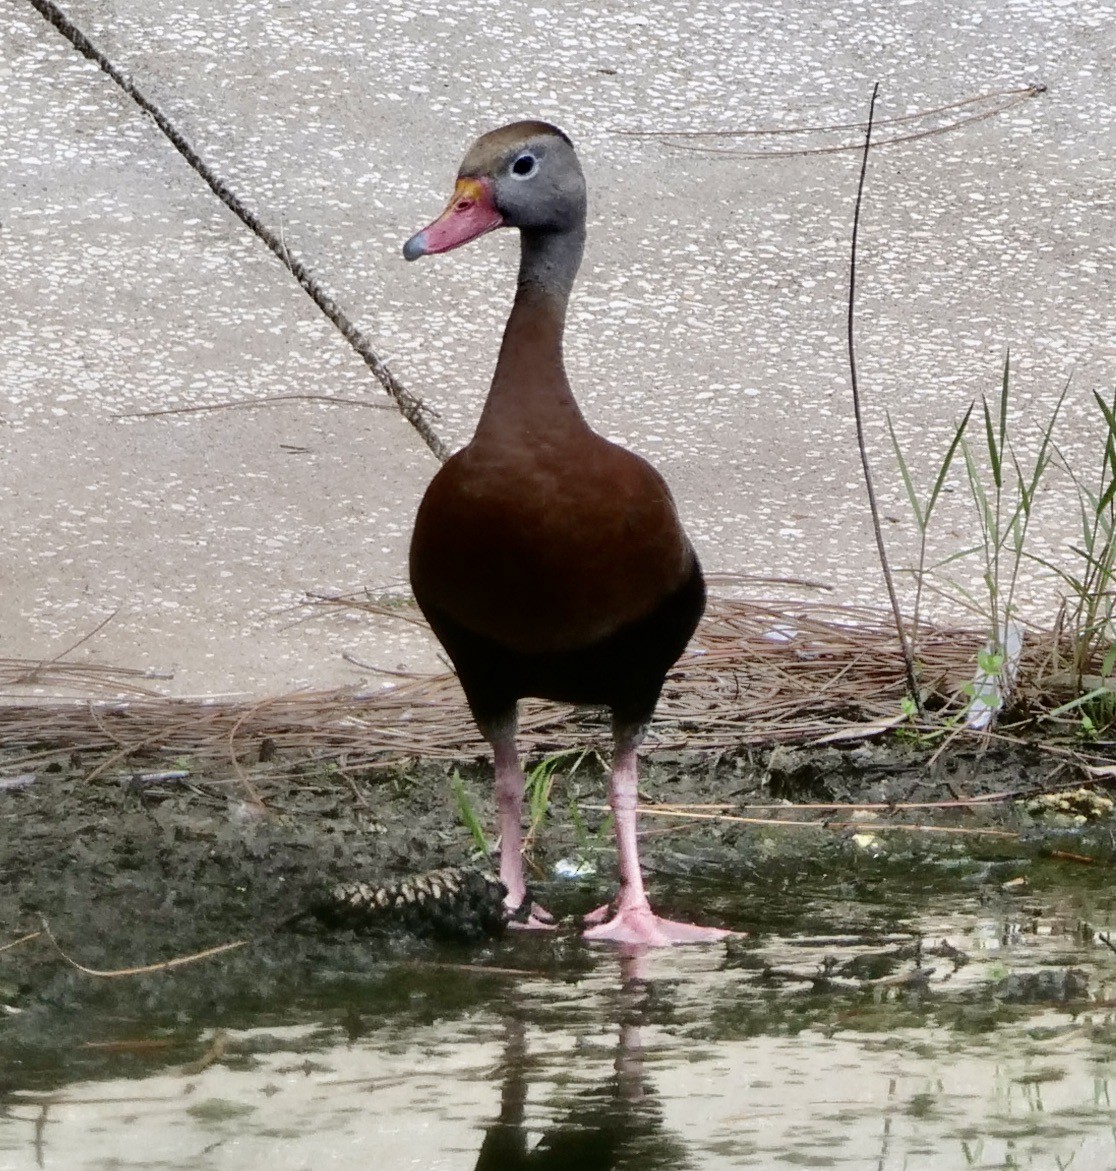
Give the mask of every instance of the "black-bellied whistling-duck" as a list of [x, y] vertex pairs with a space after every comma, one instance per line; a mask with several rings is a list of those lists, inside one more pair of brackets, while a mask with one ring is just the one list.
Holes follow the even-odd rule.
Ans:
[[668, 671], [686, 646], [705, 608], [703, 575], [665, 482], [647, 461], [597, 435], [584, 420], [566, 379], [562, 348], [566, 308], [585, 242], [586, 196], [584, 179], [570, 139], [548, 123], [526, 120], [478, 138], [461, 165], [452, 199], [440, 217], [405, 243], [407, 260], [452, 250], [498, 227], [518, 227], [522, 236], [518, 287], [486, 403], [472, 441], [444, 464], [429, 486], [418, 511], [410, 551], [410, 576], [416, 600], [455, 666], [478, 727], [493, 747], [502, 836], [500, 877], [525, 926], [548, 927], [552, 916], [528, 902], [521, 855], [524, 777], [516, 753], [517, 703], [523, 696], [610, 707], [616, 748], [609, 791], [618, 842], [621, 888], [617, 901], [590, 915], [586, 939], [651, 944], [715, 941], [728, 932], [664, 920], [651, 912], [636, 852], [637, 753]]

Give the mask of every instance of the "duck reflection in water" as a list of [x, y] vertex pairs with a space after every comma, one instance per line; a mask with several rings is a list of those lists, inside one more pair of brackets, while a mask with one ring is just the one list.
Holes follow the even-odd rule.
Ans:
[[[526, 1108], [532, 1070], [539, 1067], [528, 1056], [525, 1022], [517, 1015], [507, 1017], [499, 1117], [487, 1129], [475, 1168], [479, 1171], [677, 1171], [694, 1167], [679, 1140], [663, 1128], [661, 1110], [651, 1081], [644, 1069], [640, 1030], [646, 1014], [647, 982], [644, 976], [644, 951], [633, 948], [620, 955], [619, 1029], [613, 1076], [591, 1089], [574, 1093], [565, 1105], [565, 1117], [544, 1128], [537, 1115], [527, 1125]], [[542, 1129], [543, 1137], [530, 1147], [530, 1133]]]

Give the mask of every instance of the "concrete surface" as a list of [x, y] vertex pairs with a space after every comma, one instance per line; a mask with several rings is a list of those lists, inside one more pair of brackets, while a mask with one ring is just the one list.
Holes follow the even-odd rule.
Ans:
[[[669, 478], [707, 568], [823, 579], [837, 600], [883, 604], [851, 425], [844, 329], [849, 234], [859, 157], [851, 152], [751, 159], [679, 149], [622, 130], [779, 128], [860, 121], [876, 79], [884, 119], [1035, 81], [1049, 90], [1001, 115], [872, 155], [861, 245], [858, 350], [881, 494], [896, 562], [911, 561], [914, 525], [886, 447], [885, 408], [924, 478], [972, 396], [997, 393], [1005, 348], [1014, 354], [1014, 420], [1028, 440], [1072, 376], [1060, 437], [1072, 457], [1092, 468], [1097, 432], [1090, 391], [1116, 386], [1112, 157], [1116, 157], [1116, 11], [1111, 4], [1020, 0], [983, 4], [720, 0], [481, 5], [464, 1], [69, 0], [66, 13], [169, 114], [202, 154], [328, 286], [405, 384], [439, 408], [438, 433], [455, 446], [465, 441], [483, 400], [512, 291], [515, 237], [504, 232], [449, 256], [407, 266], [399, 245], [442, 207], [462, 152], [476, 134], [519, 116], [547, 117], [572, 133], [591, 183], [590, 243], [569, 322], [568, 367], [586, 413], [602, 432], [651, 456]], [[278, 262], [211, 193], [138, 107], [23, 0], [0, 0], [0, 250], [0, 657], [52, 657], [114, 615], [73, 657], [174, 673], [160, 684], [173, 694], [256, 692], [377, 680], [341, 654], [383, 667], [435, 667], [435, 647], [405, 624], [316, 615], [301, 604], [307, 591], [384, 590], [403, 582], [410, 518], [436, 463], [357, 358]], [[1057, 551], [1073, 533], [1072, 500], [1053, 479], [1037, 516], [1036, 550]], [[956, 475], [934, 538], [938, 554], [969, 545], [973, 527], [962, 477]], [[122, 413], [293, 395], [336, 395], [354, 404], [279, 401], [246, 408], [124, 419]], [[710, 143], [773, 151], [848, 140], [832, 133]], [[1035, 614], [1049, 613], [1050, 591], [1031, 573], [1025, 592]]]

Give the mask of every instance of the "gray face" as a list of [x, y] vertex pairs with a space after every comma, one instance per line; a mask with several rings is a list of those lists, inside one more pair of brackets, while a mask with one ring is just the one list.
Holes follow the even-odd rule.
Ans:
[[584, 177], [572, 146], [561, 132], [545, 123], [523, 121], [482, 136], [469, 151], [459, 171], [460, 178], [487, 178], [492, 184], [496, 208], [503, 216], [507, 225], [527, 230], [566, 231], [581, 226], [586, 216], [586, 193]]

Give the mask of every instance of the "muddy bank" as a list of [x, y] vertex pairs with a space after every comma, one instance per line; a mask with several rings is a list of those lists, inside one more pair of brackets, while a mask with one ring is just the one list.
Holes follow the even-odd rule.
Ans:
[[[183, 775], [161, 780], [112, 769], [86, 780], [96, 761], [63, 759], [39, 769], [30, 783], [1, 790], [0, 945], [49, 927], [63, 950], [87, 969], [136, 968], [243, 938], [251, 944], [189, 966], [113, 979], [86, 974], [65, 961], [44, 934], [0, 953], [1, 1077], [8, 1086], [49, 1085], [64, 1065], [100, 1069], [104, 1053], [80, 1045], [161, 1030], [195, 1035], [211, 1025], [257, 1022], [283, 1005], [300, 1004], [308, 1011], [347, 1000], [356, 1022], [362, 984], [370, 979], [398, 981], [380, 1000], [402, 1016], [425, 1011], [393, 964], [412, 958], [511, 963], [528, 948], [531, 965], [576, 974], [584, 949], [570, 924], [554, 937], [461, 944], [434, 943], [397, 932], [375, 936], [281, 925], [341, 882], [390, 883], [433, 867], [478, 865], [475, 842], [458, 815], [447, 766], [352, 775], [331, 766], [273, 761], [242, 774]], [[907, 820], [958, 828], [994, 828], [1023, 835], [1006, 837], [882, 832], [902, 815], [867, 815], [855, 827], [833, 829], [644, 819], [646, 859], [654, 898], [661, 908], [761, 935], [796, 929], [794, 891], [866, 881], [880, 884], [868, 932], [899, 929], [912, 903], [929, 889], [920, 867], [963, 864], [973, 883], [993, 891], [1022, 879], [1055, 849], [1097, 862], [1075, 864], [1090, 883], [1110, 868], [1112, 821], [1089, 814], [1040, 813], [1018, 800], [974, 808], [911, 812]], [[931, 764], [928, 753], [903, 743], [753, 754], [715, 760], [684, 754], [651, 758], [644, 771], [643, 797], [651, 802], [922, 802], [1006, 792], [1028, 793], [1071, 779], [1050, 756], [1034, 749], [959, 750]], [[605, 777], [598, 764], [585, 764], [572, 777], [559, 774], [531, 855], [541, 897], [560, 915], [577, 916], [614, 892], [613, 843], [604, 821]], [[494, 826], [488, 766], [469, 761], [460, 770], [466, 792], [486, 826]], [[578, 864], [586, 873], [575, 882], [555, 877], [556, 862]], [[751, 815], [787, 819], [796, 811], [788, 805]]]

